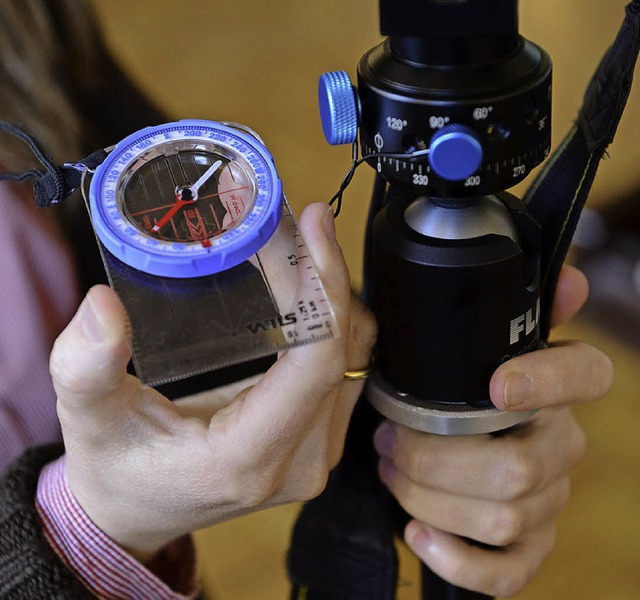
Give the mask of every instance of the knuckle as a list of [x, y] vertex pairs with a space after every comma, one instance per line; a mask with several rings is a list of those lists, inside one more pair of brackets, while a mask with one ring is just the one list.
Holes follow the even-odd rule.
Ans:
[[305, 502], [314, 499], [322, 493], [326, 487], [328, 480], [328, 469], [323, 469], [313, 473], [311, 477], [306, 482], [302, 489], [295, 495], [294, 500], [296, 502]]
[[239, 481], [240, 485], [236, 486], [236, 492], [234, 496], [239, 504], [248, 509], [257, 509], [271, 503], [270, 502], [276, 495], [279, 487], [275, 478], [267, 476], [255, 476], [253, 477], [242, 477]]
[[503, 598], [512, 597], [523, 591], [530, 579], [527, 570], [521, 564], [511, 565], [509, 569], [503, 569], [499, 570], [495, 567], [480, 569], [469, 568], [469, 563], [458, 556], [447, 556], [447, 563], [441, 571], [441, 576], [455, 585], [467, 589], [473, 589], [480, 593]]
[[526, 520], [522, 511], [518, 507], [511, 504], [501, 503], [497, 508], [492, 518], [488, 519], [489, 530], [487, 533], [488, 540], [490, 544], [501, 547], [509, 546], [518, 541], [524, 530]]
[[443, 567], [442, 577], [460, 587], [469, 587], [470, 575], [467, 563], [458, 554], [452, 554], [447, 556], [447, 563], [441, 567]]
[[327, 369], [327, 377], [325, 381], [325, 391], [327, 394], [336, 389], [344, 382], [345, 372], [347, 371], [348, 367], [345, 360], [342, 360], [336, 368], [332, 369]]
[[417, 483], [428, 487], [434, 482], [434, 478], [442, 478], [443, 464], [443, 450], [433, 443], [429, 436], [395, 424], [394, 428], [396, 433], [395, 441], [393, 445], [392, 458], [395, 467], [407, 477]]
[[495, 583], [491, 592], [493, 596], [505, 598], [514, 597], [523, 591], [529, 582], [530, 578], [525, 569], [520, 566], [517, 566], [502, 573], [500, 577]]
[[424, 481], [429, 479], [429, 474], [432, 469], [431, 463], [432, 455], [429, 453], [421, 452], [413, 445], [401, 445], [399, 442], [394, 457], [394, 461], [397, 467], [409, 477], [417, 481]]
[[[343, 349], [338, 351], [332, 352], [331, 356], [325, 356], [322, 365], [322, 378], [314, 377], [312, 386], [306, 388], [306, 393], [313, 395], [324, 396], [335, 390], [343, 383], [345, 371], [348, 369], [346, 352]], [[310, 364], [307, 357], [302, 358], [297, 354], [291, 354], [292, 362], [295, 366], [295, 376], [303, 381], [311, 381], [309, 372]]]
[[315, 498], [321, 494], [326, 487], [329, 476], [329, 470], [326, 466], [316, 467], [311, 469], [305, 470], [304, 477], [299, 476], [290, 478], [288, 482], [284, 485], [278, 498], [282, 502], [286, 503], [295, 502], [306, 502]]
[[283, 474], [279, 464], [271, 458], [265, 459], [258, 457], [232, 457], [221, 469], [228, 474], [224, 485], [226, 492], [232, 503], [244, 509], [256, 510], [272, 502], [282, 486]]
[[50, 370], [52, 378], [56, 390], [59, 396], [71, 393], [82, 395], [89, 394], [94, 392], [95, 384], [94, 380], [89, 376], [79, 372], [75, 372], [73, 369], [69, 369], [67, 365], [52, 360]]
[[76, 389], [81, 392], [83, 387], [88, 383], [83, 382], [83, 376], [82, 372], [74, 372], [74, 370], [69, 368], [74, 362], [71, 357], [67, 356], [67, 352], [58, 339], [54, 344], [50, 357], [49, 364], [49, 370], [52, 378], [55, 383], [56, 388], [64, 390], [71, 389]]
[[520, 499], [529, 495], [538, 487], [544, 476], [544, 467], [541, 461], [522, 453], [511, 456], [507, 461], [503, 471], [502, 495], [504, 499], [512, 501]]
[[556, 541], [556, 526], [552, 523], [541, 531], [535, 543], [536, 545], [535, 551], [528, 561], [522, 559], [517, 562], [512, 562], [509, 569], [504, 569], [501, 577], [492, 590], [493, 595], [506, 598], [516, 596], [522, 592], [537, 573], [543, 562], [547, 558], [554, 548]]
[[372, 349], [376, 342], [377, 338], [377, 324], [372, 312], [358, 301], [352, 299], [352, 317], [350, 321], [349, 334], [356, 346], [368, 352]]
[[91, 353], [80, 345], [72, 343], [72, 338], [65, 330], [55, 342], [49, 358], [49, 370], [55, 389], [59, 396], [63, 394], [80, 395], [107, 394], [121, 385], [125, 377], [124, 362], [121, 371], [119, 367], [120, 361], [124, 359], [123, 350], [115, 346], [104, 346], [99, 353]]

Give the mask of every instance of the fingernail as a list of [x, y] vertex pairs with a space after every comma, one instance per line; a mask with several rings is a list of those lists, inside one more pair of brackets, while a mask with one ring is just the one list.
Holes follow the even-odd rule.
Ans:
[[432, 537], [429, 530], [415, 523], [410, 526], [411, 527], [410, 531], [407, 531], [407, 544], [419, 555], [427, 551], [430, 545], [431, 545]]
[[97, 314], [90, 297], [86, 297], [79, 309], [78, 314], [78, 318], [84, 334], [87, 339], [92, 342], [97, 343], [103, 342], [106, 338], [104, 324]]
[[325, 234], [327, 238], [331, 241], [336, 241], [337, 237], [336, 232], [334, 214], [333, 209], [330, 205], [323, 219], [322, 226]]
[[530, 399], [533, 383], [532, 378], [524, 373], [512, 373], [507, 376], [504, 388], [504, 401], [506, 409], [517, 407]]
[[395, 451], [397, 434], [394, 426], [389, 421], [385, 421], [377, 430], [374, 436], [374, 445], [377, 451], [381, 456], [389, 458], [393, 457]]

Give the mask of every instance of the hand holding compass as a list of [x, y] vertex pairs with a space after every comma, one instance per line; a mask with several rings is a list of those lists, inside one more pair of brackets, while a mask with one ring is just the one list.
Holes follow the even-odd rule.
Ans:
[[92, 289], [73, 321], [59, 338], [51, 358], [52, 375], [59, 398], [60, 418], [64, 426], [68, 480], [73, 493], [93, 522], [134, 556], [145, 560], [176, 536], [250, 512], [317, 495], [340, 456], [349, 418], [365, 382], [343, 380], [345, 365], [354, 369], [368, 363], [376, 328], [370, 313], [350, 295], [349, 276], [342, 253], [331, 233], [333, 218], [326, 205], [316, 204], [306, 208], [299, 222], [335, 310], [341, 331], [351, 333], [320, 343], [291, 348], [252, 388], [237, 387], [222, 411], [216, 391], [172, 403], [125, 372], [128, 357], [125, 309], [112, 291], [102, 285]]

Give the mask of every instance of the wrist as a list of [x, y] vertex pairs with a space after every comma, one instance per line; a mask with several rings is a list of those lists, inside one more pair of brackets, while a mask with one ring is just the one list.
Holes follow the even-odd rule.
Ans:
[[36, 499], [36, 507], [47, 540], [62, 561], [87, 588], [100, 597], [126, 598], [131, 597], [178, 598], [193, 597], [197, 591], [195, 551], [191, 536], [184, 536], [158, 551], [154, 547], [151, 551], [146, 540], [140, 553], [137, 543], [132, 545], [144, 559], [151, 559], [147, 566], [143, 566], [136, 556], [126, 551], [123, 546], [99, 528], [85, 512], [74, 496], [67, 483], [64, 458], [48, 465], [40, 474]]
[[110, 501], [114, 496], [113, 492], [102, 488], [99, 483], [93, 484], [89, 478], [85, 478], [82, 474], [76, 479], [72, 470], [67, 470], [65, 477], [65, 483], [70, 494], [77, 503], [80, 509], [101, 532], [127, 553], [143, 564], [149, 564], [163, 548], [183, 534], [177, 531], [174, 535], [163, 532], [151, 531], [151, 527], [145, 527], [144, 518], [140, 518], [137, 510], [123, 501], [118, 502]]
[[168, 527], [170, 521], [157, 516], [162, 512], [159, 506], [154, 510], [149, 509], [149, 496], [140, 493], [139, 488], [123, 470], [111, 469], [108, 465], [98, 472], [83, 461], [78, 461], [75, 455], [70, 453], [65, 458], [64, 470], [60, 472], [61, 482], [80, 509], [101, 532], [141, 563], [145, 564], [149, 562], [168, 544], [190, 531]]

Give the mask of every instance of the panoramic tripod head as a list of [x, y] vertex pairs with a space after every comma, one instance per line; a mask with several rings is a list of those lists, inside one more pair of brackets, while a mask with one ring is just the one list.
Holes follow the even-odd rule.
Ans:
[[530, 415], [498, 412], [490, 404], [488, 386], [494, 368], [510, 357], [538, 348], [539, 259], [540, 229], [519, 200], [505, 191], [524, 179], [550, 152], [551, 62], [545, 51], [518, 35], [517, 0], [380, 0], [381, 32], [389, 37], [363, 55], [358, 65], [358, 86], [354, 88], [345, 72], [327, 73], [320, 78], [319, 96], [323, 129], [331, 144], [358, 143], [363, 157], [385, 182], [384, 199], [375, 199], [365, 279], [371, 305], [379, 320], [379, 370], [369, 384], [368, 397], [383, 415], [414, 428], [439, 433], [475, 433], [504, 429]]
[[[521, 37], [517, 30], [517, 0], [434, 1], [380, 0], [381, 32], [389, 38], [363, 55], [358, 67], [358, 88], [355, 96], [347, 75], [342, 72], [327, 74], [321, 78], [319, 90], [323, 125], [329, 143], [352, 143], [359, 135], [362, 155], [372, 157], [367, 161], [389, 182], [415, 194], [453, 198], [475, 196], [506, 190], [523, 180], [550, 152], [551, 62], [544, 50]], [[396, 158], [389, 155], [417, 153], [413, 158]]]

